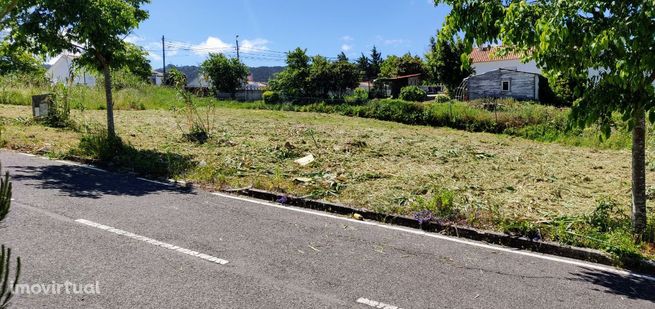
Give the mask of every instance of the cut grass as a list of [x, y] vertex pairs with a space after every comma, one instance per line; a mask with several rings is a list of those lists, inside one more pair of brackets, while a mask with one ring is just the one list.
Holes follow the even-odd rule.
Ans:
[[[610, 197], [616, 201], [623, 212], [629, 213], [630, 197], [630, 152], [623, 150], [602, 150], [543, 143], [502, 135], [468, 132], [450, 129], [403, 125], [397, 123], [327, 114], [235, 109], [220, 107], [216, 109], [214, 122], [219, 131], [207, 143], [200, 145], [184, 141], [172, 112], [162, 110], [116, 111], [116, 122], [119, 135], [136, 150], [162, 154], [173, 153], [196, 161], [182, 169], [164, 170], [160, 176], [188, 180], [210, 189], [252, 187], [301, 196], [307, 196], [388, 213], [411, 215], [428, 209], [437, 214], [459, 214], [455, 219], [477, 227], [500, 230], [502, 222], [524, 221], [537, 224], [565, 217], [573, 217], [592, 214], [600, 198]], [[83, 133], [44, 127], [29, 121], [29, 107], [0, 105], [0, 115], [5, 127], [2, 135], [6, 148], [32, 152], [45, 149], [51, 156], [64, 157], [73, 154], [95, 160], [91, 155], [79, 152], [78, 145]], [[102, 127], [105, 115], [103, 111], [74, 111], [72, 118]], [[316, 157], [316, 161], [304, 168], [293, 161], [309, 153]], [[648, 171], [647, 183], [654, 183], [655, 173]]]

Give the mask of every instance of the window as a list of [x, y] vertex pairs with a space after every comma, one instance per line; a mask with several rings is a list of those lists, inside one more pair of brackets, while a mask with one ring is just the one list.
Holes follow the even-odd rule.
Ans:
[[510, 82], [509, 80], [506, 80], [502, 81], [502, 91], [506, 91], [509, 92], [510, 90]]

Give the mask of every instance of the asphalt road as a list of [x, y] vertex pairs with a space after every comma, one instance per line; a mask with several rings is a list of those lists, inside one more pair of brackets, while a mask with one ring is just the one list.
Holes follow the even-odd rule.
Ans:
[[32, 287], [68, 283], [97, 285], [97, 293], [78, 294], [61, 292], [17, 295], [13, 302], [16, 308], [655, 308], [655, 282], [651, 278], [627, 273], [603, 266], [526, 252], [369, 222], [360, 222], [326, 214], [200, 191], [185, 191], [170, 185], [150, 182], [132, 176], [110, 173], [81, 166], [3, 151], [0, 160], [12, 176], [14, 187], [13, 209], [0, 228], [0, 243], [9, 245], [23, 260], [23, 273], [20, 282]]

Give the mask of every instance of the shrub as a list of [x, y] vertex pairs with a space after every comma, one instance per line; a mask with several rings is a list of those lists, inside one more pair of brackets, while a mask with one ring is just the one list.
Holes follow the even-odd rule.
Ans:
[[435, 102], [438, 103], [445, 103], [451, 100], [449, 96], [445, 94], [437, 94], [436, 99], [435, 97]]
[[369, 93], [367, 90], [360, 88], [356, 88], [353, 94], [349, 96], [345, 97], [345, 99], [346, 103], [355, 104], [361, 104], [367, 102], [369, 98]]
[[265, 91], [262, 96], [265, 103], [270, 104], [280, 103], [281, 99], [279, 92], [275, 91]]
[[425, 91], [420, 88], [416, 86], [408, 86], [401, 89], [400, 96], [399, 98], [402, 100], [416, 102], [420, 102], [424, 101], [427, 95]]
[[[214, 130], [213, 118], [215, 110], [215, 105], [209, 105], [202, 109], [199, 109], [193, 99], [193, 95], [189, 92], [183, 89], [180, 89], [178, 95], [184, 106], [179, 109], [173, 109], [178, 119], [178, 126], [183, 133], [184, 138], [192, 142], [203, 144], [211, 138]], [[183, 128], [180, 124], [179, 118], [182, 118], [185, 123], [186, 128]]]

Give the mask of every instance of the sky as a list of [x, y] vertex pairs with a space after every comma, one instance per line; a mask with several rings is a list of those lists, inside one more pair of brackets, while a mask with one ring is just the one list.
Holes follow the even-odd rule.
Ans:
[[353, 60], [363, 52], [368, 55], [374, 44], [385, 57], [391, 54], [401, 55], [407, 52], [422, 55], [427, 51], [430, 37], [435, 35], [449, 9], [445, 6], [435, 7], [432, 0], [264, 0], [153, 0], [146, 7], [150, 15], [126, 40], [142, 46], [149, 51], [151, 63], [156, 69], [162, 67], [162, 36], [165, 36], [166, 54], [166, 63], [178, 65], [199, 65], [207, 56], [208, 52], [221, 52], [235, 57], [236, 36], [239, 35], [241, 58], [247, 66], [269, 66], [284, 65], [284, 52], [300, 47], [306, 49], [310, 55], [318, 54], [329, 57], [335, 57], [342, 51]]

